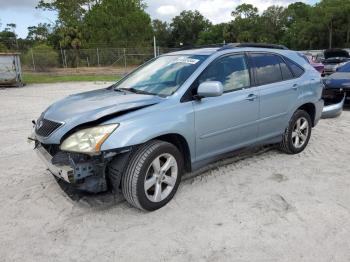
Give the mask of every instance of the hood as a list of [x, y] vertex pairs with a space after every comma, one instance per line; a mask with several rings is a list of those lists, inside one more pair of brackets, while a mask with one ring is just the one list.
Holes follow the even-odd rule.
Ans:
[[51, 105], [42, 115], [43, 118], [57, 122], [63, 122], [62, 132], [65, 133], [70, 130], [79, 125], [98, 120], [109, 116], [113, 117], [117, 113], [121, 114], [122, 112], [145, 107], [156, 104], [164, 100], [165, 99], [157, 96], [138, 94], [127, 92], [121, 92], [110, 89], [100, 89], [98, 90], [90, 91], [69, 96]]
[[346, 50], [338, 49], [329, 49], [324, 52], [324, 56], [325, 58], [324, 63], [339, 63], [347, 61], [350, 59], [350, 55], [349, 54]]
[[326, 88], [339, 89], [344, 88], [349, 89], [350, 87], [350, 73], [336, 72], [331, 75], [323, 80], [326, 87]]
[[350, 58], [349, 54], [346, 50], [340, 49], [329, 49], [325, 51], [324, 50], [324, 55], [325, 59], [334, 58]]

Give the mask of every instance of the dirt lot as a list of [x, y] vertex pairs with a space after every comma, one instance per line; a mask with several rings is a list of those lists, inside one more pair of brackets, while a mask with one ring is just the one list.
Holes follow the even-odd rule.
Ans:
[[69, 94], [102, 87], [107, 84], [80, 83], [76, 84], [59, 84], [28, 86], [21, 89], [0, 89], [0, 171], [0, 261], [191, 261], [350, 261], [350, 111], [345, 111], [338, 119], [322, 120], [313, 133], [309, 146], [302, 154], [293, 156], [285, 155], [273, 149], [249, 155], [243, 159], [235, 157], [195, 177], [187, 178], [181, 185], [173, 201], [162, 209], [152, 213], [145, 213], [132, 208], [120, 197], [114, 197], [110, 194], [102, 194], [95, 196], [72, 193], [68, 195], [62, 191], [52, 176], [48, 174], [43, 165], [26, 142], [26, 137], [31, 131], [31, 120], [37, 117], [52, 102]]

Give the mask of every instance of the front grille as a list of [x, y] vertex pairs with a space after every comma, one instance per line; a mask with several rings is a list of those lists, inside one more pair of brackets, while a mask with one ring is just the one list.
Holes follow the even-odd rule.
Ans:
[[50, 135], [61, 126], [62, 126], [62, 123], [60, 123], [46, 119], [42, 118], [40, 118], [37, 122], [35, 131], [38, 135], [43, 137], [47, 137]]

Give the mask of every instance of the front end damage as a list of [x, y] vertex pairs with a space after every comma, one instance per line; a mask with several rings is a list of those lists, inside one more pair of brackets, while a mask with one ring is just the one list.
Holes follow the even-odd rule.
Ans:
[[75, 187], [76, 189], [92, 193], [96, 193], [106, 191], [109, 187], [107, 182], [108, 180], [108, 164], [119, 155], [126, 155], [131, 149], [125, 149], [112, 152], [101, 152], [101, 154], [94, 156], [78, 153], [65, 152], [60, 150], [58, 145], [49, 145], [43, 144], [36, 140], [34, 149], [39, 157], [44, 163], [46, 166], [48, 171], [56, 177]]

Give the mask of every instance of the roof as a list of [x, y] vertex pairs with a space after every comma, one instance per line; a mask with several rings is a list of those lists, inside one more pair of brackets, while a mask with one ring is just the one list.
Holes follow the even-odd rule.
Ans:
[[229, 43], [231, 44], [222, 45], [215, 47], [209, 47], [199, 48], [189, 49], [173, 52], [169, 54], [176, 55], [194, 55], [192, 54], [199, 55], [211, 55], [214, 53], [221, 51], [227, 50], [238, 51], [242, 50], [247, 51], [255, 51], [253, 50], [262, 51], [267, 51], [265, 50], [274, 51], [280, 51], [287, 50], [289, 49], [282, 45], [269, 44], [261, 43]]

